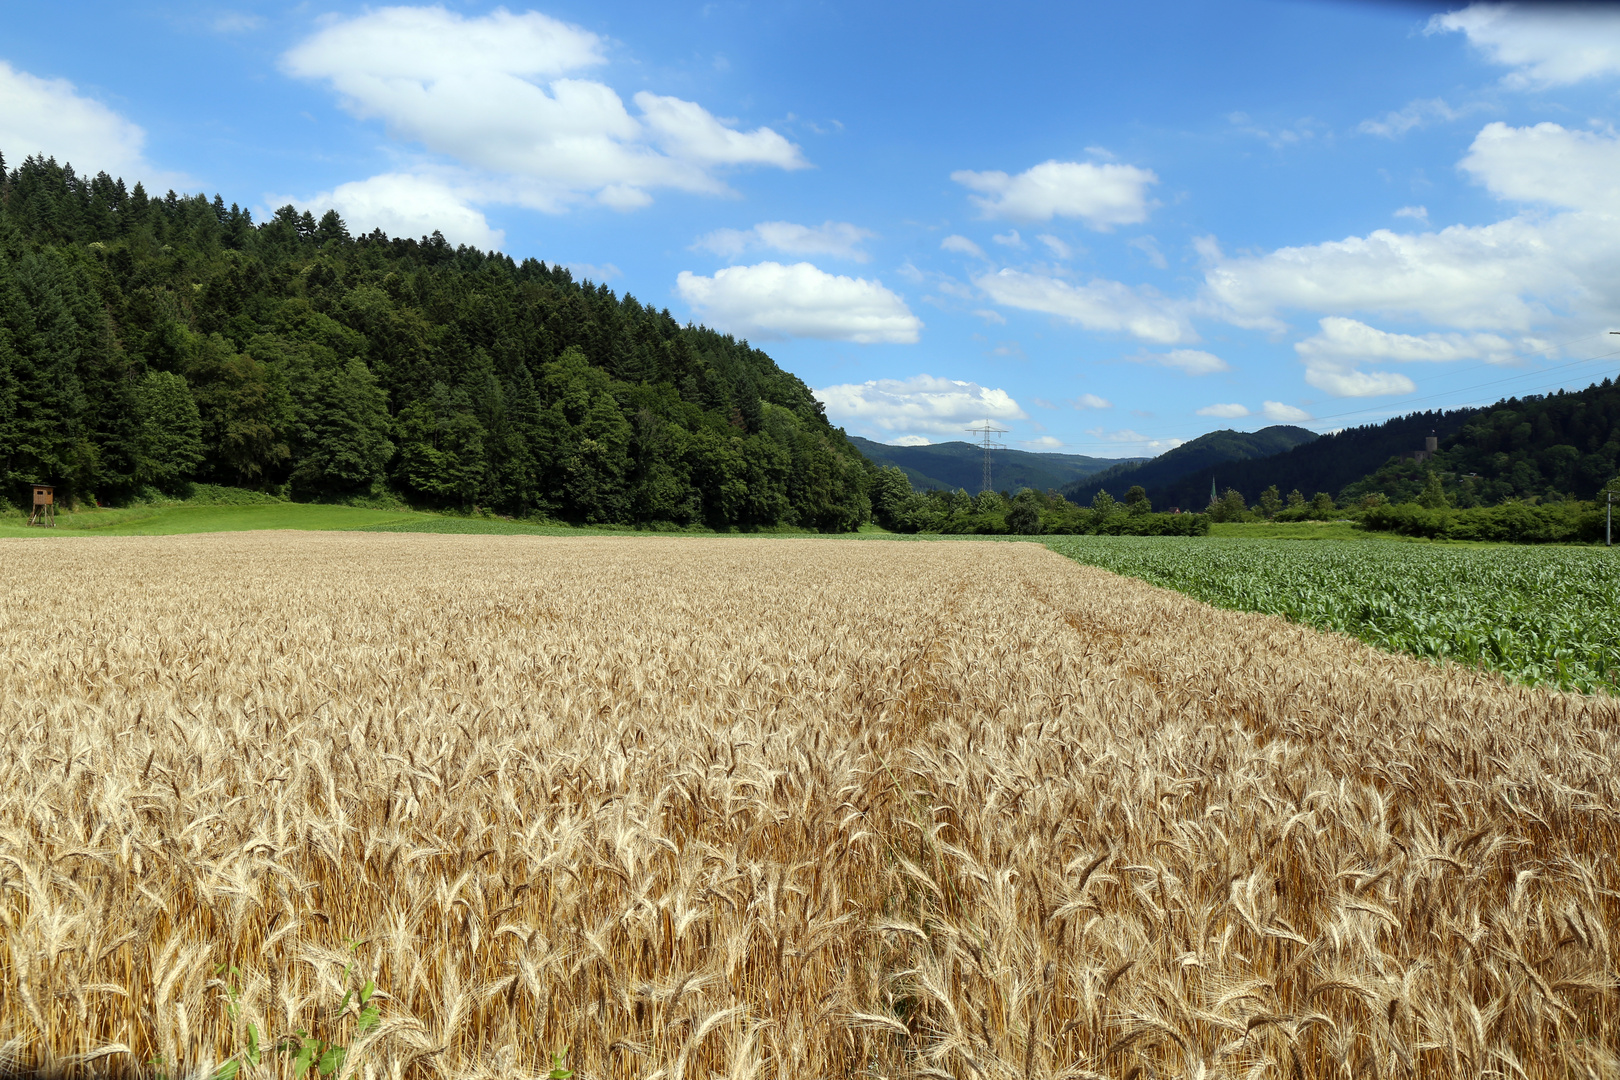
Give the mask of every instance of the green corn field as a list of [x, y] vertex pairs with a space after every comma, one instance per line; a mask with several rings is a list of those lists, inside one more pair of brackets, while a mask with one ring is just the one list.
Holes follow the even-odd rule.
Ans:
[[1460, 547], [1364, 542], [1078, 536], [1049, 539], [1050, 547], [1072, 559], [1179, 591], [1223, 608], [1273, 614], [1323, 630], [1341, 632], [1390, 650], [1488, 668], [1524, 683], [1588, 692], [1620, 693], [1620, 555], [1598, 547]]

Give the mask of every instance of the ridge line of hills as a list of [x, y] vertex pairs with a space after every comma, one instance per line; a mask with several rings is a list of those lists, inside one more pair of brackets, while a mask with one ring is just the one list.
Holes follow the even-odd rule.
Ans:
[[[1273, 484], [1284, 495], [1296, 489], [1307, 499], [1322, 491], [1343, 506], [1376, 494], [1396, 503], [1415, 499], [1431, 473], [1438, 475], [1449, 500], [1458, 507], [1492, 505], [1511, 499], [1553, 501], [1571, 497], [1590, 500], [1620, 472], [1620, 388], [1608, 378], [1580, 390], [1506, 398], [1487, 406], [1417, 412], [1320, 436], [1303, 428], [1278, 425], [1252, 432], [1213, 431], [1154, 458], [1122, 461], [1016, 451], [1019, 470], [996, 471], [998, 490], [1053, 490], [1075, 503], [1088, 504], [1100, 490], [1118, 498], [1131, 486], [1142, 486], [1155, 507], [1201, 510], [1209, 503], [1211, 487], [1237, 490], [1250, 504]], [[977, 487], [980, 448], [967, 443], [941, 444], [941, 448], [887, 446], [852, 437], [852, 442], [876, 464], [901, 466], [917, 489]], [[1065, 467], [1082, 473], [1064, 484], [1015, 483], [1022, 476], [1053, 475]], [[969, 460], [973, 469], [927, 474], [926, 463], [941, 458]], [[1432, 434], [1438, 441], [1438, 451], [1423, 461], [1414, 455]]]

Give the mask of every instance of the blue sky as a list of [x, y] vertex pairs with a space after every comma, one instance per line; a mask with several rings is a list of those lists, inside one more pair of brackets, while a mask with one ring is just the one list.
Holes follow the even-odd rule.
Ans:
[[692, 3], [395, 6], [144, 3], [14, 6], [0, 30], [0, 149], [13, 164], [31, 152], [185, 191], [219, 192], [262, 215], [284, 203], [342, 212], [352, 229], [418, 235], [437, 227], [453, 240], [560, 263], [676, 314], [745, 336], [808, 382], [849, 432], [889, 442], [947, 441], [985, 417], [1007, 428], [1010, 445], [1107, 456], [1156, 453], [1211, 429], [1293, 422], [1325, 431], [1409, 411], [1589, 384], [1620, 363], [1620, 211], [1620, 11], [1599, 8], [1319, 3], [1018, 4]]

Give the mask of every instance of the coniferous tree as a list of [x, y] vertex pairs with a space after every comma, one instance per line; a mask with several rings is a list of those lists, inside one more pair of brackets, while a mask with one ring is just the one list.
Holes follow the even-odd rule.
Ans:
[[148, 371], [132, 395], [135, 413], [138, 420], [136, 480], [166, 491], [174, 492], [192, 476], [205, 457], [202, 435], [202, 420], [189, 386], [183, 377], [172, 372]]
[[[826, 417], [806, 386], [745, 342], [690, 325], [603, 286], [576, 282], [565, 268], [450, 245], [440, 233], [418, 239], [352, 235], [339, 215], [283, 207], [261, 226], [225, 199], [168, 192], [161, 200], [106, 174], [85, 178], [47, 158], [30, 157], [17, 169], [0, 169], [0, 472], [13, 499], [20, 481], [54, 479], [65, 499], [130, 497], [145, 483], [181, 490], [186, 479], [256, 487], [304, 498], [345, 498], [391, 488], [416, 502], [604, 522], [703, 522], [719, 527], [854, 528], [868, 518], [871, 468]], [[159, 415], [160, 400], [178, 409], [173, 446], [166, 446], [141, 418]], [[196, 438], [181, 396], [182, 384], [196, 412]]]

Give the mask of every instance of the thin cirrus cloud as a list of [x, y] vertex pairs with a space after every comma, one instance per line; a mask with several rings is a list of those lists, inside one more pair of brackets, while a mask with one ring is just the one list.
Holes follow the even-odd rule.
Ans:
[[765, 338], [806, 337], [862, 343], [915, 344], [923, 325], [901, 298], [877, 281], [830, 274], [807, 262], [788, 265], [769, 261], [750, 266], [731, 266], [706, 277], [682, 270], [676, 281], [679, 295], [716, 328], [740, 335]]
[[1184, 444], [1185, 440], [1175, 438], [1161, 439], [1153, 439], [1132, 429], [1111, 430], [1102, 428], [1086, 429], [1086, 434], [1099, 441], [1120, 444], [1135, 444], [1138, 449], [1146, 451], [1152, 454], [1162, 452]]
[[1229, 365], [1221, 358], [1204, 350], [1188, 349], [1177, 349], [1162, 353], [1142, 353], [1130, 359], [1140, 363], [1150, 363], [1179, 370], [1190, 377], [1221, 373], [1230, 370]]
[[1047, 222], [1055, 218], [1077, 219], [1096, 231], [1108, 231], [1117, 226], [1145, 222], [1152, 207], [1146, 191], [1159, 180], [1151, 170], [1116, 163], [1068, 162], [1049, 160], [1014, 176], [1002, 171], [958, 170], [950, 178], [977, 194], [969, 197], [986, 217], [1025, 223]]
[[954, 234], [944, 238], [940, 245], [941, 249], [950, 252], [970, 255], [980, 258], [984, 258], [984, 252], [980, 246], [971, 240], [963, 236]]
[[1261, 412], [1265, 418], [1273, 421], [1287, 423], [1299, 423], [1312, 419], [1311, 414], [1303, 409], [1280, 402], [1268, 400], [1263, 402]]
[[906, 379], [883, 379], [824, 387], [814, 392], [834, 422], [879, 433], [919, 439], [922, 433], [960, 437], [968, 426], [983, 420], [1008, 421], [1027, 419], [1027, 414], [1005, 390], [962, 380], [954, 380], [923, 374]]
[[1362, 121], [1357, 128], [1359, 132], [1393, 139], [1403, 135], [1414, 129], [1420, 129], [1433, 122], [1449, 122], [1460, 118], [1469, 112], [1477, 111], [1478, 106], [1470, 106], [1462, 109], [1454, 108], [1442, 99], [1438, 98], [1414, 100], [1402, 109], [1388, 112], [1381, 117]]
[[1140, 340], [1158, 344], [1174, 344], [1197, 339], [1181, 305], [1144, 286], [1136, 289], [1119, 282], [1097, 279], [1080, 286], [1049, 276], [1007, 268], [977, 276], [972, 281], [995, 302], [1004, 306], [1055, 315], [1092, 330], [1126, 333]]
[[858, 245], [877, 234], [845, 222], [828, 221], [819, 226], [808, 226], [782, 221], [761, 222], [748, 230], [719, 229], [700, 238], [695, 246], [725, 257], [734, 258], [750, 250], [770, 250], [796, 256], [834, 256], [864, 263], [870, 258]]
[[1066, 260], [1072, 257], [1074, 253], [1072, 247], [1058, 237], [1048, 234], [1040, 234], [1037, 238], [1058, 260]]
[[466, 202], [510, 203], [555, 213], [589, 200], [621, 211], [647, 205], [658, 188], [714, 195], [731, 193], [721, 171], [741, 165], [793, 169], [807, 166], [798, 147], [768, 126], [744, 132], [723, 122], [694, 102], [644, 91], [634, 94], [635, 116], [613, 88], [578, 75], [606, 62], [598, 35], [536, 12], [516, 14], [500, 9], [481, 16], [464, 16], [441, 7], [383, 7], [329, 22], [281, 57], [288, 74], [330, 85], [347, 111], [361, 119], [382, 121], [391, 136], [451, 160], [468, 174], [455, 187]]
[[1432, 16], [1425, 29], [1428, 34], [1459, 32], [1492, 63], [1512, 69], [1502, 81], [1511, 88], [1544, 88], [1568, 85], [1596, 77], [1620, 74], [1620, 13], [1608, 5], [1475, 3], [1461, 10]]
[[[1276, 401], [1267, 400], [1263, 404], [1259, 414], [1265, 418], [1276, 422], [1297, 423], [1312, 419], [1311, 414], [1305, 410]], [[1224, 419], [1239, 419], [1255, 415], [1249, 408], [1239, 403], [1217, 403], [1196, 410], [1196, 415]]]

